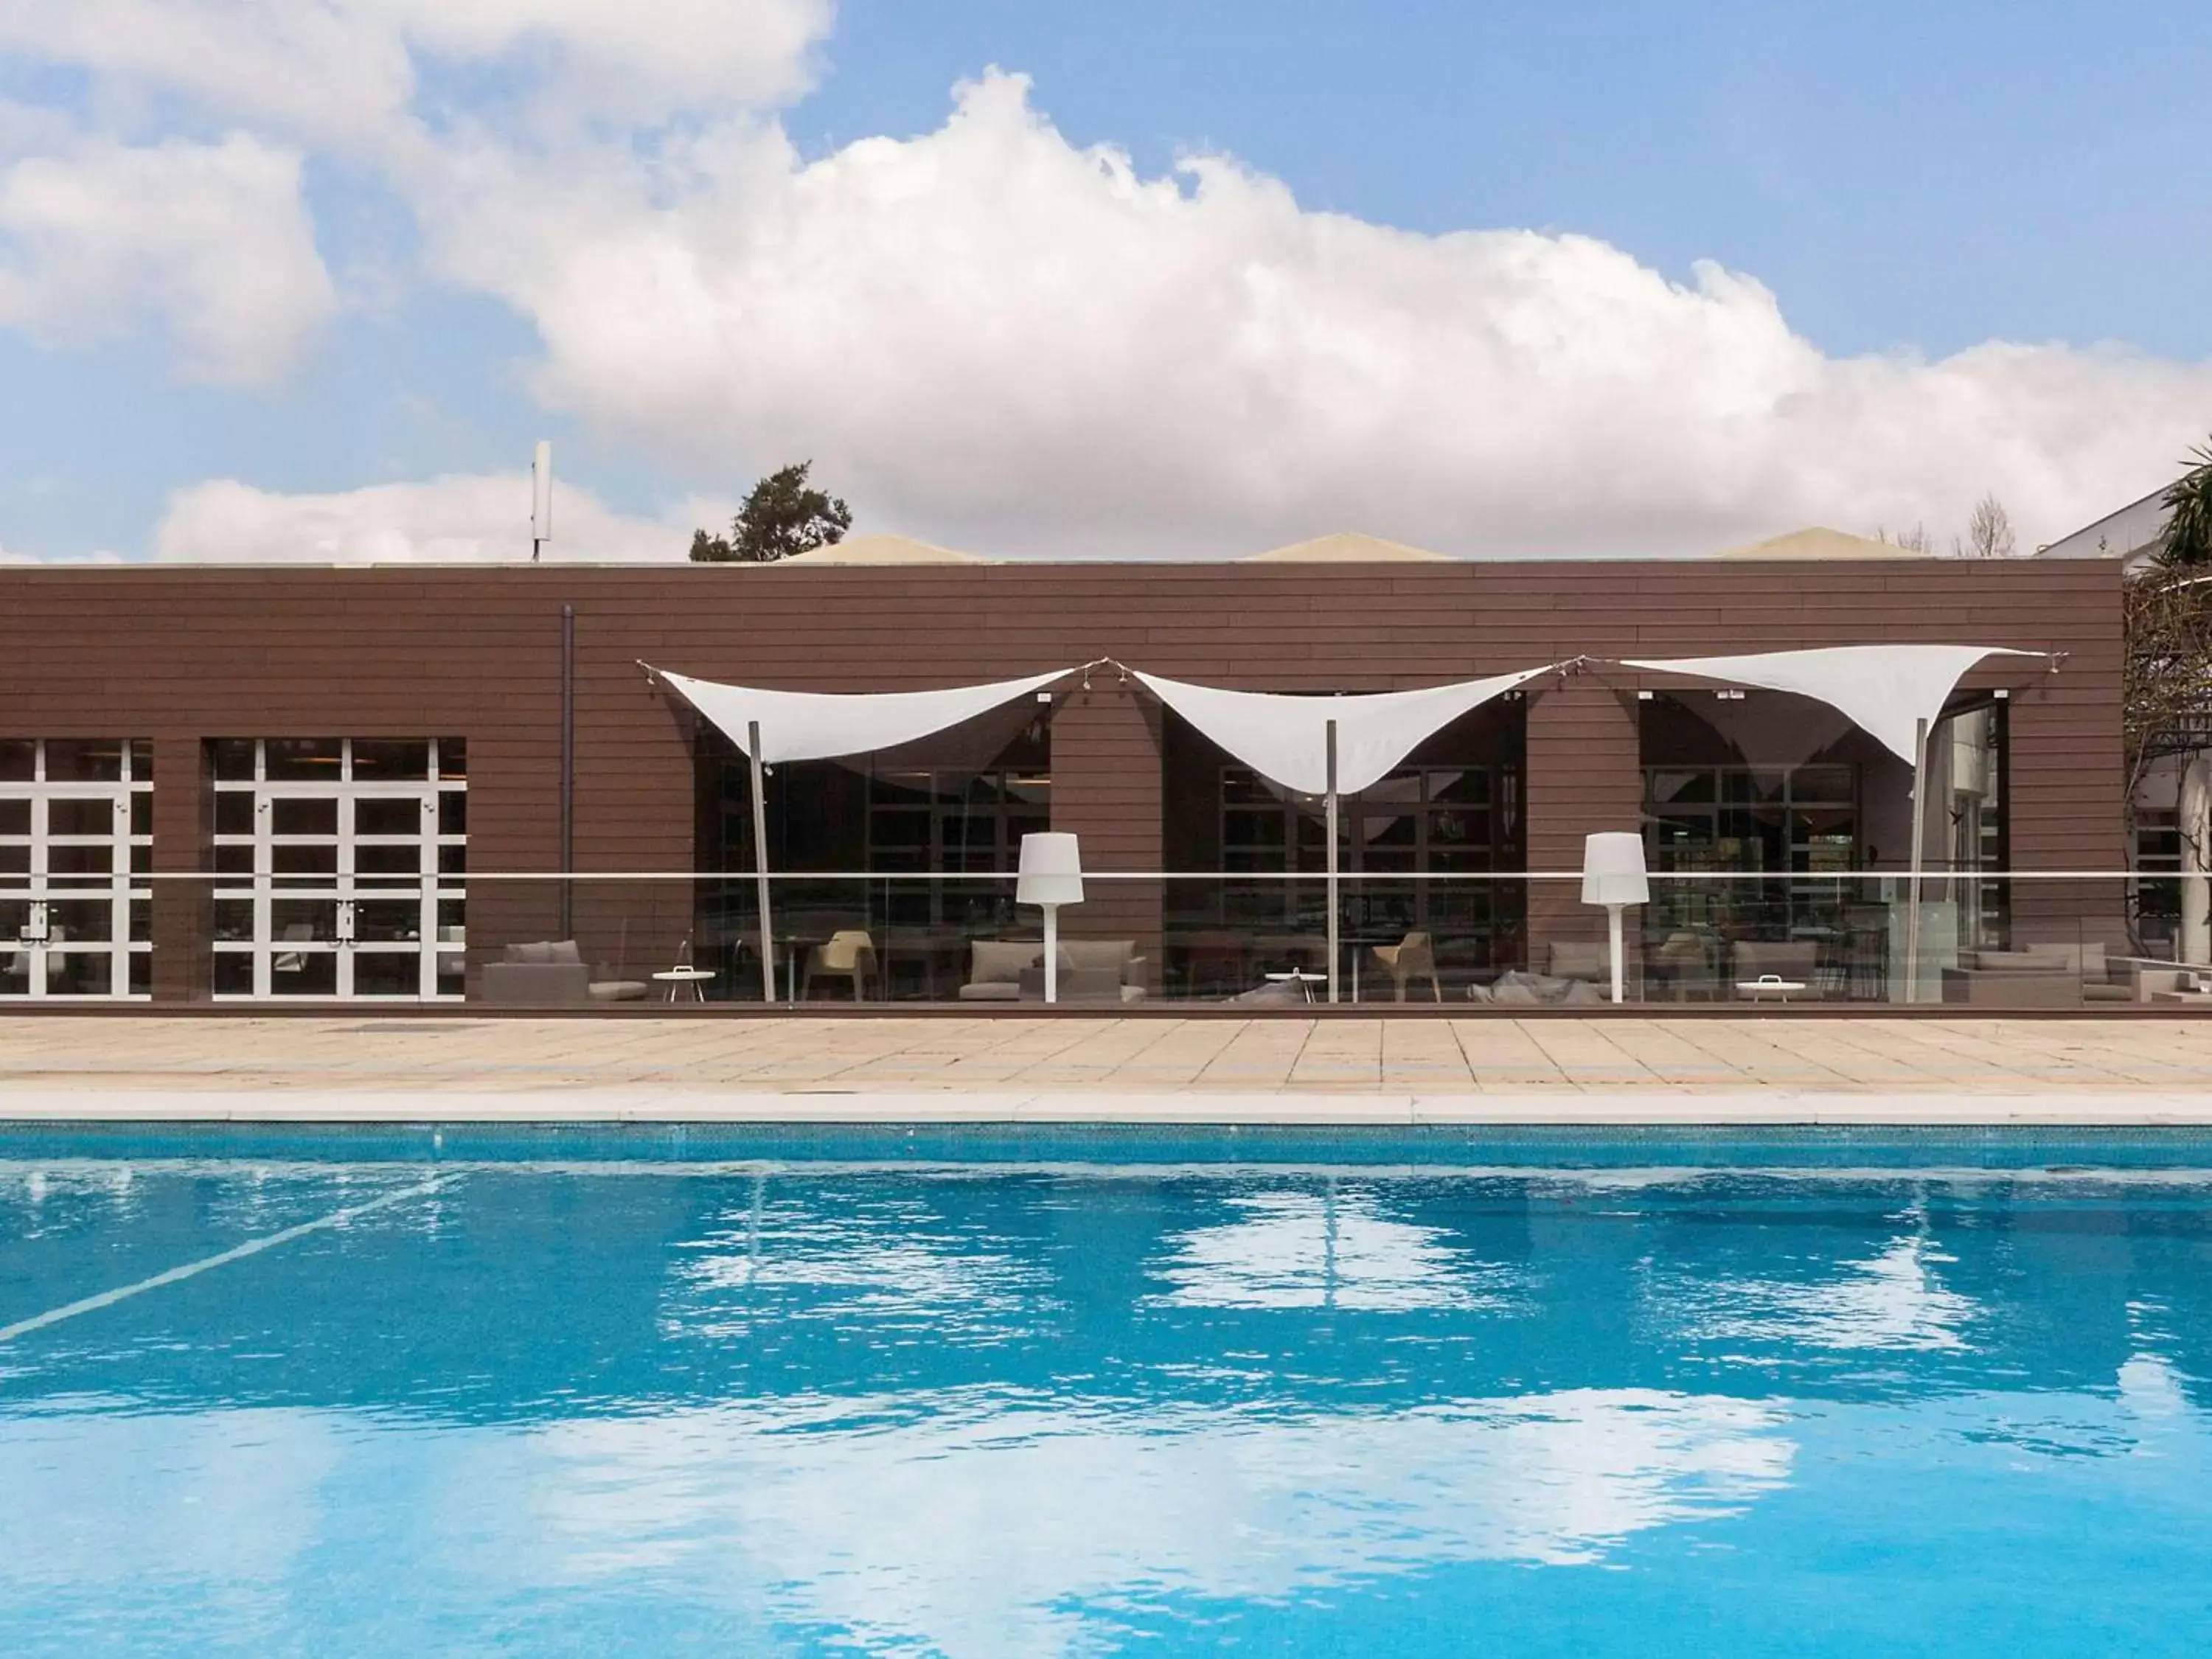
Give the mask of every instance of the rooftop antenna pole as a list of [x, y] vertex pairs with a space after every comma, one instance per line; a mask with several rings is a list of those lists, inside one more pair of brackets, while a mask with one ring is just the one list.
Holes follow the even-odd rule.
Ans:
[[550, 441], [540, 440], [535, 446], [532, 465], [532, 562], [538, 562], [544, 546], [552, 539], [552, 446]]

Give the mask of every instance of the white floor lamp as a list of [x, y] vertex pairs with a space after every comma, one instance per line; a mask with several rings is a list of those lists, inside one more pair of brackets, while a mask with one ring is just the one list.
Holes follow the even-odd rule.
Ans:
[[1049, 1005], [1057, 1001], [1058, 911], [1060, 905], [1082, 902], [1085, 897], [1077, 835], [1066, 832], [1040, 832], [1025, 835], [1022, 837], [1015, 898], [1018, 904], [1040, 906], [1043, 912], [1044, 1000]]
[[1642, 836], [1633, 832], [1598, 832], [1586, 836], [1582, 902], [1605, 906], [1607, 914], [1612, 1000], [1616, 1006], [1624, 1001], [1624, 960], [1623, 913], [1626, 906], [1649, 902], [1649, 885]]

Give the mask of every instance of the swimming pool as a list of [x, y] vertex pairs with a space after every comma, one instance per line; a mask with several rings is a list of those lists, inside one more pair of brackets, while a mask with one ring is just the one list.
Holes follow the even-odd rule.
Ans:
[[1600, 1654], [2185, 1653], [2212, 1642], [2212, 1139], [2143, 1134], [1334, 1134], [835, 1131], [443, 1132], [0, 1131], [0, 1652], [190, 1653]]

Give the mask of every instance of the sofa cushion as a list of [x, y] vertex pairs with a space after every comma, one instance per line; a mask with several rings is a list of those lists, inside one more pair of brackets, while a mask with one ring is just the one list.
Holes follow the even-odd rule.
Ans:
[[1733, 948], [1732, 967], [1735, 979], [1750, 981], [1767, 974], [1794, 982], [1808, 982], [1816, 975], [1818, 947], [1811, 941], [1766, 941], [1737, 940]]
[[1293, 981], [1267, 982], [1227, 999], [1230, 1003], [1246, 1005], [1274, 1005], [1304, 1004], [1308, 1000], [1299, 986]]
[[1062, 972], [1120, 976], [1134, 952], [1134, 940], [1062, 940], [1060, 946], [1060, 963]]
[[2018, 973], [2053, 974], [2075, 972], [2071, 961], [2050, 951], [1984, 951], [1971, 952], [1972, 969], [1986, 973]]
[[1555, 1005], [1570, 1002], [1583, 1003], [1604, 1001], [1605, 998], [1595, 985], [1582, 980], [1557, 975], [1530, 973], [1516, 969], [1501, 973], [1492, 987], [1492, 1001], [1502, 1003]]
[[[1012, 989], [1018, 988], [1023, 969], [1040, 963], [1042, 948], [1041, 942], [976, 940], [971, 944], [971, 967], [969, 987], [1003, 986]], [[969, 1000], [993, 1000], [986, 997]]]
[[651, 988], [648, 982], [617, 980], [589, 981], [588, 993], [593, 1001], [603, 1002], [643, 1000], [649, 995]]
[[574, 939], [551, 942], [545, 947], [549, 953], [544, 960], [563, 963], [580, 963], [582, 959], [578, 945]]
[[592, 1001], [587, 970], [581, 963], [532, 963], [507, 960], [486, 963], [481, 972], [477, 996], [484, 1002], [546, 1006], [588, 1005]]
[[1610, 977], [1611, 968], [1609, 945], [1586, 941], [1552, 941], [1549, 949], [1549, 976], [1562, 978]]
[[2022, 953], [2061, 963], [2068, 969], [2077, 972], [2087, 981], [2100, 982], [2108, 978], [2105, 945], [2101, 943], [2031, 943], [2021, 947]]
[[512, 944], [505, 947], [504, 960], [532, 964], [543, 964], [554, 961], [550, 942], [529, 942]]
[[971, 981], [960, 987], [957, 994], [959, 1000], [973, 1001], [1016, 1001], [1021, 998], [1021, 986], [1018, 980], [1012, 981]]

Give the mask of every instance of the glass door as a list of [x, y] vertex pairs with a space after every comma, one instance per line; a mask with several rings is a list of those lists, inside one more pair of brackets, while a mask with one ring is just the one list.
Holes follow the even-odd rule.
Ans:
[[0, 740], [0, 998], [147, 997], [151, 988], [150, 893], [152, 759], [149, 742], [107, 739]]
[[226, 998], [457, 999], [464, 993], [466, 764], [462, 739], [224, 739], [211, 745], [216, 868], [240, 879], [217, 887], [215, 906], [215, 995]]

